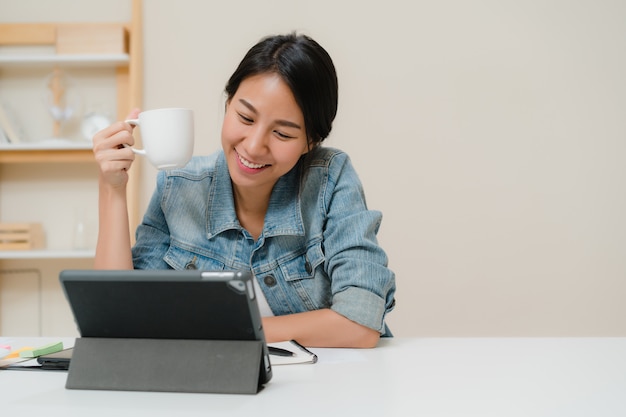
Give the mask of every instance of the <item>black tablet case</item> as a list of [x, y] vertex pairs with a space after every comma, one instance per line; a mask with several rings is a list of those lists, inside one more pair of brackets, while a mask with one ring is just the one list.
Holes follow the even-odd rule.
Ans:
[[75, 389], [234, 393], [255, 394], [272, 376], [270, 363], [250, 273], [245, 271], [151, 271], [141, 270], [123, 271], [68, 270], [60, 272], [60, 280], [82, 337], [76, 340], [65, 387]]

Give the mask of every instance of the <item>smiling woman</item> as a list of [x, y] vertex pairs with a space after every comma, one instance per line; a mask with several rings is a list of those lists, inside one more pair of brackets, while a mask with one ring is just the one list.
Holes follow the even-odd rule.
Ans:
[[[384, 318], [394, 307], [395, 275], [387, 266], [388, 259], [376, 238], [382, 215], [367, 208], [361, 182], [347, 155], [339, 150], [320, 146], [330, 132], [337, 110], [337, 78], [331, 58], [319, 44], [307, 36], [290, 34], [265, 38], [250, 49], [226, 85], [226, 110], [221, 133], [223, 150], [206, 157], [194, 157], [185, 168], [159, 172], [155, 191], [141, 225], [137, 229], [135, 246], [131, 249], [126, 218], [126, 171], [133, 163], [133, 154], [124, 144], [133, 145], [132, 128], [128, 123], [117, 122], [94, 136], [94, 148], [100, 169], [100, 230], [96, 255], [96, 269], [158, 269], [251, 270], [263, 315], [263, 326], [268, 342], [296, 340], [304, 345], [330, 347], [375, 347], [381, 335], [390, 336]], [[135, 110], [128, 118], [135, 118], [140, 110]]]

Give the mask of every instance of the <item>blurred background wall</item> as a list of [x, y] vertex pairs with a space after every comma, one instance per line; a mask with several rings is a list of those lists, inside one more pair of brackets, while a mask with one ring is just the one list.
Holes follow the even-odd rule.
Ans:
[[[606, 0], [506, 0], [378, 1], [284, 0], [258, 1], [144, 0], [144, 108], [183, 106], [196, 110], [196, 155], [219, 150], [224, 84], [248, 48], [265, 35], [295, 31], [312, 36], [328, 50], [336, 64], [340, 85], [340, 108], [328, 145], [347, 150], [362, 178], [370, 207], [385, 213], [379, 236], [398, 278], [397, 307], [387, 320], [397, 336], [561, 336], [626, 335], [626, 92], [626, 2]], [[130, 13], [129, 0], [77, 1], [0, 0], [0, 20], [127, 20]], [[142, 212], [153, 189], [155, 171], [143, 164]]]

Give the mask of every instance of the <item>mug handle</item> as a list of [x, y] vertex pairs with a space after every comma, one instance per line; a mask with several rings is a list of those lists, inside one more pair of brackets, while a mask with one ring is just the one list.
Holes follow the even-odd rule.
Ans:
[[[123, 144], [124, 147], [130, 148], [133, 152], [133, 153], [146, 156], [146, 152], [145, 149], [138, 149], [134, 148], [127, 144]], [[134, 126], [139, 126], [139, 119], [127, 119], [129, 120], [125, 120], [125, 122], [130, 124]]]

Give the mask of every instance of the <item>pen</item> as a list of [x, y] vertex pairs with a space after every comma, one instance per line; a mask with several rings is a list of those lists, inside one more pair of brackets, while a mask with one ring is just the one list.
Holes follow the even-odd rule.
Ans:
[[282, 356], [290, 357], [295, 356], [294, 353], [288, 350], [271, 346], [268, 346], [269, 352], [271, 355]]

